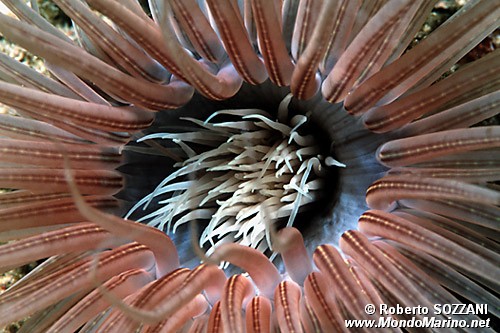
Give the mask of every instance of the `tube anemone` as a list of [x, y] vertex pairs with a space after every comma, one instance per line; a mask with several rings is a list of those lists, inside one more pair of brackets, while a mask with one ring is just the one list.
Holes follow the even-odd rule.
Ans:
[[[286, 0], [204, 1], [150, 0], [147, 14], [135, 0], [53, 0], [71, 19], [78, 38], [74, 42], [22, 1], [1, 0], [15, 15], [0, 15], [0, 31], [4, 38], [42, 58], [51, 75], [46, 77], [5, 56], [0, 57], [0, 102], [16, 110], [17, 115], [0, 115], [0, 187], [8, 190], [0, 195], [0, 267], [3, 272], [37, 260], [44, 260], [36, 269], [0, 295], [0, 326], [28, 317], [22, 329], [27, 332], [177, 332], [285, 332], [347, 332], [347, 320], [388, 318], [403, 324], [406, 319], [432, 317], [453, 331], [457, 324], [479, 322], [484, 331], [494, 331], [492, 318], [499, 318], [499, 234], [500, 126], [477, 124], [498, 114], [500, 58], [495, 50], [474, 61], [448, 70], [499, 27], [500, 11], [497, 1], [471, 0], [422, 41], [407, 48], [436, 3], [431, 0], [346, 1]], [[487, 304], [488, 313], [444, 314], [434, 312], [434, 304]], [[425, 307], [430, 313], [385, 314], [382, 307]], [[375, 305], [375, 313], [366, 313], [368, 304]]]

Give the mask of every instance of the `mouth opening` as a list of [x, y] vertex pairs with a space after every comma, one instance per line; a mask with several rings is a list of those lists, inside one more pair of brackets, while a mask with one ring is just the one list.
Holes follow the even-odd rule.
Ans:
[[271, 232], [292, 225], [306, 236], [309, 231], [319, 227], [324, 216], [330, 213], [338, 196], [337, 183], [340, 170], [346, 166], [336, 159], [334, 145], [327, 127], [321, 121], [314, 109], [322, 106], [322, 102], [307, 103], [292, 99], [286, 89], [266, 83], [258, 86], [245, 85], [235, 97], [218, 103], [197, 95], [185, 106], [177, 110], [160, 113], [155, 122], [142, 137], [125, 148], [126, 163], [120, 170], [127, 178], [127, 188], [118, 196], [130, 203], [124, 216], [156, 227], [168, 233], [183, 248], [194, 228], [200, 245], [209, 255], [220, 243], [235, 242], [256, 248], [272, 257]]

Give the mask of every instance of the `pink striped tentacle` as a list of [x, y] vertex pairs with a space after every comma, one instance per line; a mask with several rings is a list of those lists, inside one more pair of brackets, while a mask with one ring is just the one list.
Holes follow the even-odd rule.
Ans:
[[28, 22], [31, 25], [35, 26], [56, 36], [61, 39], [67, 41], [72, 40], [67, 36], [60, 30], [54, 26], [40, 15], [36, 10], [30, 7], [27, 3], [15, 0], [3, 0], [2, 2], [22, 21]]
[[74, 73], [69, 71], [58, 65], [53, 64], [46, 60], [44, 63], [45, 65], [54, 76], [66, 86], [76, 93], [80, 97], [77, 99], [80, 99], [97, 104], [104, 105], [110, 105], [110, 103], [102, 96], [95, 91], [82, 79]]
[[364, 269], [371, 278], [380, 283], [381, 286], [397, 298], [398, 301], [407, 306], [418, 305], [424, 306], [432, 308], [433, 304], [425, 297], [419, 291], [410, 280], [393, 265], [362, 233], [354, 230], [349, 230], [343, 234], [340, 240], [340, 248]]
[[[417, 287], [423, 295], [435, 304], [454, 304], [461, 303], [458, 299], [441, 286], [421, 269], [400, 253], [392, 246], [382, 241], [376, 241], [372, 243], [382, 251], [397, 268], [411, 280], [413, 281], [415, 287]], [[471, 314], [465, 314], [466, 320], [480, 319], [476, 316]], [[462, 315], [450, 314], [450, 317], [459, 320]]]
[[[435, 83], [446, 74], [448, 70], [456, 64], [483, 41], [492, 33], [496, 30], [490, 26], [486, 29], [491, 29], [491, 32], [485, 31], [475, 36], [471, 36], [468, 43], [464, 49], [460, 50], [452, 55], [445, 61], [443, 62], [432, 71], [431, 71], [421, 80], [414, 86], [408, 90], [408, 95], [415, 91], [420, 90]], [[455, 20], [460, 20], [465, 19], [460, 15], [467, 11], [467, 10], [461, 12], [460, 10], [454, 15], [443, 23], [443, 26], [447, 27], [447, 24], [451, 23]], [[469, 99], [465, 93], [464, 96], [466, 98], [457, 97], [456, 101], [461, 102]], [[390, 93], [387, 101], [382, 100], [382, 103], [387, 103], [393, 97]], [[468, 61], [475, 61], [481, 58], [476, 56]], [[454, 100], [447, 105], [456, 105]], [[467, 4], [463, 7], [470, 7], [472, 4]], [[493, 23], [493, 26], [498, 26], [498, 23]], [[487, 55], [490, 52], [485, 52], [483, 56]], [[489, 92], [494, 90], [487, 90]], [[493, 52], [493, 49], [489, 51]]]
[[278, 323], [276, 311], [273, 311], [271, 315], [271, 332], [280, 332], [280, 330], [279, 323]]
[[326, 54], [328, 46], [328, 42], [338, 25], [340, 24], [338, 20], [332, 18], [338, 10], [342, 12], [346, 5], [346, 0], [338, 3], [334, 2], [324, 2], [317, 18], [317, 22], [311, 35], [308, 44], [299, 58], [295, 69], [293, 72], [291, 84], [291, 92], [296, 98], [303, 99], [308, 99], [314, 96], [318, 90], [319, 84], [317, 74], [319, 64]]
[[[433, 10], [435, 6], [435, 2], [432, 0], [426, 0], [421, 2], [416, 12], [411, 19], [407, 20], [404, 24], [405, 25], [404, 32], [398, 37], [399, 41], [391, 51], [390, 56], [385, 62], [384, 66], [391, 63], [398, 58], [408, 50], [415, 37], [422, 28]], [[376, 73], [373, 66], [372, 70], [368, 71], [364, 77], [363, 81], [371, 76]], [[457, 59], [448, 66], [450, 66], [458, 61]], [[377, 71], [381, 69], [378, 67]]]
[[108, 232], [94, 224], [89, 223], [85, 223], [56, 230], [43, 233], [6, 244], [0, 246], [0, 271], [4, 267], [18, 266], [41, 259], [66, 252], [68, 248], [73, 252], [79, 252], [93, 249], [97, 249], [103, 244], [113, 239]]
[[92, 319], [92, 320], [88, 322], [80, 328], [80, 332], [85, 333], [93, 333], [97, 332], [98, 327], [100, 323], [104, 320], [109, 313], [108, 311], [99, 314], [93, 318]]
[[373, 210], [365, 212], [360, 218], [358, 225], [360, 231], [368, 235], [383, 237], [412, 247], [431, 254], [436, 257], [459, 267], [459, 269], [477, 275], [484, 276], [484, 279], [490, 281], [494, 285], [498, 284], [494, 277], [496, 272], [500, 273], [500, 270], [493, 260], [476, 253], [475, 253], [455, 242], [396, 215], [380, 211]]
[[398, 59], [368, 79], [348, 96], [345, 101], [345, 107], [353, 114], [359, 114], [366, 111], [380, 100], [384, 104], [390, 102], [424, 79], [426, 80], [426, 86], [433, 82], [454, 63], [469, 51], [496, 28], [500, 9], [494, 2], [477, 1], [465, 6], [444, 24], [437, 29], [424, 40]]
[[276, 288], [274, 296], [274, 301], [276, 315], [279, 326], [280, 332], [303, 332], [299, 314], [300, 313], [301, 289], [299, 285], [292, 281], [282, 281]]
[[316, 17], [319, 17], [322, 6], [322, 3], [318, 1], [308, 0], [302, 0], [298, 5], [291, 43], [291, 53], [294, 59], [297, 61], [303, 53], [311, 38], [315, 24]]
[[[431, 14], [434, 8], [435, 4], [434, 0], [427, 0], [421, 4], [416, 13], [413, 17], [413, 19], [406, 23], [406, 28], [404, 32], [400, 38], [398, 44], [387, 61], [386, 60], [386, 64], [391, 63], [398, 58], [404, 53], [406, 52], [415, 37], [422, 28]], [[366, 76], [367, 77], [372, 76], [373, 72]]]
[[491, 250], [497, 253], [500, 253], [500, 245], [485, 235], [465, 225], [461, 224], [454, 220], [446, 217], [425, 211], [402, 208], [397, 208], [393, 213], [409, 220], [416, 219], [425, 226], [431, 224], [447, 230], [456, 235], [459, 235], [479, 245], [484, 248]]
[[[84, 297], [75, 305], [55, 322], [48, 330], [51, 332], [72, 332], [76, 330], [85, 323], [89, 321], [95, 316], [110, 306], [109, 302], [97, 288]], [[152, 276], [144, 270], [140, 269], [133, 269], [115, 276], [103, 283], [103, 287], [109, 292], [118, 297], [124, 298], [152, 281]]]
[[[79, 331], [88, 332], [95, 332], [103, 326], [104, 326], [111, 316], [117, 312], [114, 308], [109, 307], [105, 309], [105, 310], [91, 318], [90, 321], [86, 322], [82, 329]], [[117, 330], [110, 329], [107, 326], [105, 329], [100, 331], [108, 333], [115, 332]], [[127, 302], [137, 294], [135, 293], [125, 297], [124, 301]], [[102, 291], [102, 286], [101, 289]]]
[[489, 311], [498, 317], [500, 314], [500, 302], [497, 296], [488, 291], [473, 281], [458, 272], [453, 268], [432, 256], [415, 249], [405, 246], [401, 246], [401, 244], [396, 244], [399, 251], [422, 269], [435, 280], [448, 289], [464, 297], [473, 302], [480, 304], [489, 304]]
[[3, 134], [15, 139], [27, 140], [31, 140], [35, 139], [40, 140], [50, 140], [53, 142], [84, 143], [86, 142], [82, 138], [61, 129], [50, 124], [32, 119], [28, 119], [21, 117], [5, 115], [0, 115], [0, 134]]
[[[104, 332], [115, 332], [117, 331], [112, 329], [115, 327], [111, 325], [111, 330], [107, 323], [111, 321], [115, 323], [117, 315], [122, 314], [116, 308], [108, 306], [106, 309], [86, 323], [85, 328], [82, 330], [85, 332], [89, 332], [91, 327], [94, 330], [99, 329]], [[99, 285], [97, 289], [108, 301], [110, 305], [113, 303], [113, 297], [117, 296], [110, 296], [112, 294], [104, 290], [103, 286]], [[138, 292], [133, 292], [135, 293], [130, 294], [123, 299], [124, 303], [128, 303], [137, 298]], [[95, 290], [91, 291], [94, 292]]]
[[[448, 239], [458, 244], [462, 245], [463, 248], [482, 257], [487, 260], [491, 262], [500, 262], [500, 254], [492, 250], [485, 248], [480, 242], [479, 244], [469, 239], [464, 235], [458, 234], [437, 225], [430, 220], [426, 218], [413, 215], [400, 210], [396, 210], [391, 213], [395, 215], [420, 226], [432, 232]], [[499, 246], [495, 246], [496, 251]]]
[[196, 317], [193, 321], [187, 332], [188, 333], [203, 333], [208, 331], [208, 315], [203, 315]]
[[55, 117], [48, 117], [39, 113], [31, 113], [31, 116], [28, 113], [18, 109], [17, 112], [21, 114], [25, 113], [30, 117], [36, 117], [42, 121], [21, 117], [4, 115], [0, 115], [0, 133], [12, 138], [24, 140], [33, 140], [33, 139], [57, 141], [62, 142], [87, 143], [91, 142], [105, 144], [121, 145], [130, 141], [130, 135], [125, 133], [117, 133], [105, 132], [98, 130], [93, 130], [89, 128], [85, 128], [69, 122], [65, 122], [64, 119], [60, 120]]
[[23, 329], [18, 332], [42, 333], [46, 333], [48, 328], [62, 315], [67, 311], [80, 299], [85, 296], [86, 292], [79, 292], [60, 301], [55, 304], [44, 311], [32, 315], [24, 321], [22, 325]]
[[227, 279], [225, 274], [223, 270], [213, 272], [213, 283], [204, 286], [204, 295], [208, 301], [212, 306], [220, 300], [222, 296], [223, 286]]
[[433, 159], [415, 164], [416, 167], [443, 168], [475, 168], [479, 167], [490, 168], [495, 168], [500, 167], [500, 155], [496, 154], [494, 149], [487, 150], [473, 151], [469, 151], [462, 153], [458, 153], [450, 155], [446, 155], [434, 158]]
[[149, 270], [154, 264], [154, 259], [151, 253], [145, 246], [134, 243], [101, 253], [96, 260], [89, 258], [81, 262], [76, 263], [39, 279], [24, 287], [10, 292], [3, 293], [0, 297], [0, 309], [3, 315], [0, 319], [0, 325], [4, 325], [44, 308], [76, 292], [92, 288], [96, 281], [106, 280], [125, 271], [137, 268]]
[[[113, 330], [115, 322], [124, 317], [123, 313], [116, 307], [112, 306], [118, 298], [110, 292], [106, 291], [102, 285], [101, 285], [96, 289], [91, 292], [98, 291], [103, 297], [107, 301], [108, 305], [105, 310], [95, 316], [91, 320], [86, 323], [83, 329], [84, 332], [89, 332], [98, 329], [105, 332], [116, 332]], [[128, 305], [135, 300], [136, 300], [140, 291], [136, 291], [124, 297], [122, 303]], [[133, 331], [136, 331], [141, 324], [135, 324]], [[122, 300], [120, 297], [120, 303]]]
[[468, 169], [446, 168], [427, 168], [398, 167], [388, 170], [387, 175], [403, 175], [420, 177], [460, 179], [465, 182], [480, 183], [485, 183], [489, 181], [494, 181], [500, 179], [500, 168], [480, 168]]
[[63, 155], [70, 159], [72, 167], [76, 169], [112, 170], [119, 166], [121, 159], [118, 148], [114, 147], [97, 145], [90, 145], [68, 144], [21, 140], [5, 139], [0, 139], [0, 158], [2, 161], [25, 165], [33, 165], [41, 167], [45, 167], [62, 168], [64, 163]]
[[316, 249], [313, 255], [314, 262], [324, 276], [326, 280], [332, 288], [325, 293], [334, 293], [336, 299], [343, 303], [349, 312], [357, 319], [371, 319], [364, 311], [365, 305], [369, 303], [369, 299], [361, 290], [352, 273], [344, 260], [341, 256], [337, 249], [329, 245], [319, 245]]
[[271, 333], [271, 320], [272, 306], [270, 301], [268, 298], [261, 296], [254, 296], [248, 303], [246, 309], [246, 329], [247, 333]]
[[216, 333], [223, 332], [222, 325], [222, 318], [221, 314], [220, 301], [219, 301], [214, 304], [214, 305], [211, 312], [210, 313], [207, 328], [207, 333]]
[[493, 52], [465, 67], [433, 85], [401, 98], [389, 104], [384, 105], [372, 108], [364, 114], [362, 118], [366, 127], [372, 131], [378, 133], [383, 133], [397, 129], [426, 114], [434, 111], [451, 102], [456, 105], [469, 100], [497, 90], [500, 86], [500, 61], [499, 52]]
[[34, 90], [2, 82], [0, 85], [0, 97], [4, 103], [12, 107], [17, 108], [32, 115], [36, 118], [38, 115], [58, 121], [66, 120], [76, 124], [83, 125], [94, 129], [98, 129], [108, 131], [116, 131], [131, 132], [140, 130], [150, 125], [154, 118], [153, 114], [133, 108], [108, 106], [74, 100], [63, 97]]
[[141, 15], [142, 10], [136, 11], [131, 11], [129, 7], [117, 1], [101, 0], [88, 0], [87, 2], [93, 9], [97, 10], [108, 17], [117, 25], [121, 28], [150, 55], [170, 71], [177, 77], [186, 81], [183, 71], [173, 59], [172, 55], [163, 43], [158, 43], [159, 40], [162, 40], [160, 29], [152, 20]]
[[440, 304], [447, 303], [459, 303], [459, 300], [457, 299], [437, 283], [428, 275], [399, 252], [395, 248], [383, 241], [374, 241], [373, 244], [385, 254], [387, 258], [391, 261], [393, 265], [397, 267], [401, 273], [405, 274], [408, 278], [414, 282], [414, 286], [420, 289], [420, 292], [428, 298], [431, 302]]
[[67, 311], [80, 299], [86, 295], [87, 291], [81, 291], [62, 300], [51, 306], [43, 311], [34, 314], [24, 320], [22, 326], [23, 328], [17, 332], [46, 333], [49, 327], [62, 315]]
[[392, 175], [386, 176], [374, 182], [366, 191], [366, 202], [370, 208], [385, 210], [389, 209], [395, 202], [401, 199], [412, 199], [449, 200], [488, 205], [500, 205], [500, 192], [472, 184], [448, 179], [432, 178], [424, 178], [416, 176], [398, 175]]
[[[381, 287], [380, 283], [377, 283], [377, 281], [372, 279], [365, 270], [358, 265], [352, 258], [347, 260], [351, 268], [351, 270], [356, 280], [363, 290], [369, 299], [371, 304], [375, 305], [378, 310], [381, 304], [386, 304], [390, 302], [394, 297]], [[393, 327], [389, 328], [388, 326], [387, 330], [393, 332], [401, 332], [401, 329]], [[404, 317], [397, 315], [393, 315], [391, 316], [397, 319], [403, 319]]]
[[359, 32], [367, 23], [382, 7], [388, 0], [375, 0], [370, 2], [363, 1], [358, 11], [358, 14], [355, 21], [355, 24], [352, 31], [351, 38], [352, 40], [352, 36], [356, 36]]
[[176, 19], [194, 47], [197, 53], [199, 53], [201, 57], [213, 63], [219, 64], [225, 54], [224, 49], [217, 35], [211, 26], [208, 20], [198, 5], [195, 0], [186, 0], [182, 1], [178, 0], [171, 0], [171, 5]]
[[[91, 88], [81, 79], [73, 73], [55, 64], [50, 62], [46, 58], [45, 64], [51, 73], [60, 81], [73, 91], [80, 97], [78, 99], [82, 98], [92, 103], [109, 105], [108, 102]], [[44, 31], [48, 32], [66, 42], [72, 43], [70, 38], [43, 18], [38, 13], [23, 2], [11, 0], [6, 0], [2, 2], [18, 17], [23, 21], [29, 22], [30, 24], [39, 28]]]
[[135, 45], [126, 40], [125, 38], [103, 21], [84, 4], [74, 0], [55, 0], [55, 3], [90, 37], [92, 41], [102, 49], [117, 65], [136, 77], [141, 77], [150, 81], [157, 82], [164, 82], [168, 79], [168, 74], [165, 69], [152, 59], [142, 50]]
[[335, 22], [335, 26], [331, 35], [328, 41], [326, 53], [319, 66], [322, 75], [327, 76], [338, 61], [340, 56], [345, 50], [350, 41], [350, 38], [353, 27], [357, 19], [361, 13], [359, 11], [362, 1], [358, 0], [346, 1], [339, 2], [340, 7], [331, 20]]
[[242, 19], [240, 14], [230, 1], [224, 1], [206, 0], [208, 6], [217, 26], [219, 34], [228, 55], [234, 67], [245, 81], [251, 84], [255, 84], [262, 83], [268, 76], [264, 65], [255, 52], [243, 25]]
[[[66, 192], [68, 188], [65, 178], [63, 169], [35, 168], [0, 168], [0, 183], [4, 188], [23, 189], [30, 190], [36, 193], [43, 193]], [[111, 195], [116, 193], [122, 189], [123, 183], [123, 178], [121, 174], [116, 171], [104, 170], [75, 170], [75, 180], [83, 194], [89, 194]]]
[[33, 282], [52, 274], [60, 271], [61, 267], [68, 267], [74, 265], [83, 263], [85, 260], [89, 259], [89, 253], [83, 252], [85, 253], [69, 253], [51, 257], [48, 258], [42, 262], [37, 266], [28, 274], [24, 276], [21, 280], [17, 281], [14, 285], [9, 288], [9, 292], [11, 291], [20, 290], [29, 285]]
[[173, 81], [168, 85], [160, 85], [141, 79], [135, 78], [122, 72], [85, 52], [80, 48], [64, 41], [48, 33], [31, 26], [22, 23], [5, 15], [0, 15], [0, 25], [5, 37], [36, 54], [69, 70], [93, 82], [104, 90], [122, 99], [152, 110], [160, 110], [179, 107], [189, 101], [193, 92], [191, 87], [178, 81]]
[[42, 226], [15, 230], [11, 230], [4, 232], [0, 232], [0, 243], [3, 243], [11, 241], [34, 236], [38, 235], [42, 233], [49, 232], [61, 229], [69, 226], [72, 224], [67, 224], [65, 225], [58, 225]]
[[[426, 298], [430, 300], [434, 304], [460, 304], [462, 302], [438, 284], [428, 275], [400, 253], [394, 248], [388, 244], [381, 241], [373, 242], [389, 259], [400, 271], [408, 277]], [[456, 313], [438, 315], [438, 317], [449, 319], [460, 320], [466, 319], [467, 321], [480, 320], [478, 316], [472, 313], [457, 314]], [[486, 329], [484, 331], [492, 332], [494, 330]]]
[[322, 87], [322, 93], [326, 100], [332, 103], [342, 101], [362, 75], [365, 75], [370, 72], [377, 72], [383, 65], [399, 42], [399, 38], [404, 32], [407, 26], [408, 21], [412, 19], [422, 2], [393, 0], [387, 2], [362, 29], [343, 53], [333, 68], [324, 81]]
[[[86, 33], [84, 29], [75, 23], [74, 25], [73, 25], [77, 39], [75, 44], [79, 46], [87, 52], [92, 55], [98, 58], [104, 62], [119, 68], [117, 62], [113, 60], [111, 56], [102, 49], [102, 47], [92, 40], [88, 33]], [[125, 72], [126, 72], [136, 77], [140, 75], [135, 74], [131, 74], [130, 71], [131, 70], [127, 71], [121, 68]], [[75, 22], [77, 21], [72, 19], [74, 23]]]
[[345, 332], [346, 330], [340, 315], [341, 311], [332, 293], [328, 293], [329, 285], [324, 275], [319, 272], [313, 272], [307, 276], [304, 285], [304, 292], [307, 299], [320, 323], [321, 329], [325, 332]]
[[300, 305], [300, 318], [303, 328], [304, 332], [307, 333], [320, 332], [321, 328], [318, 320], [311, 307], [308, 302], [307, 298], [304, 297]]
[[[45, 65], [54, 76], [82, 98], [92, 103], [108, 105], [109, 103], [100, 95], [91, 88], [81, 79], [75, 74], [45, 59]], [[15, 0], [4, 0], [3, 3], [18, 17], [23, 21], [29, 22], [32, 25], [57, 37], [63, 41], [70, 43], [72, 43], [71, 39], [65, 35], [65, 34], [43, 18], [38, 13], [23, 2]]]
[[[208, 304], [205, 298], [201, 295], [197, 295], [178, 311], [166, 318], [157, 318], [161, 321], [154, 325], [143, 325], [141, 332], [153, 333], [164, 332], [164, 333], [177, 332], [187, 325], [191, 318], [201, 315], [207, 310]], [[120, 325], [124, 318], [121, 317], [107, 325], [107, 319], [104, 324], [99, 326], [99, 331], [112, 333], [129, 332], [129, 331], [123, 329]], [[138, 331], [138, 325], [136, 325], [131, 329], [134, 331]]]
[[32, 203], [49, 200], [64, 198], [70, 196], [66, 193], [57, 193], [39, 194], [35, 194], [29, 191], [25, 190], [17, 190], [15, 191], [0, 193], [0, 207], [5, 208], [11, 207], [17, 205], [28, 203]]
[[[191, 318], [199, 316], [206, 312], [208, 308], [208, 304], [203, 295], [198, 295], [178, 311], [157, 325], [146, 328], [145, 333], [164, 333], [177, 332], [183, 328], [188, 322]], [[119, 332], [124, 332], [122, 331], [116, 331]]]
[[66, 180], [76, 206], [79, 210], [81, 215], [92, 221], [112, 234], [136, 241], [149, 247], [155, 256], [157, 277], [161, 277], [179, 267], [180, 264], [176, 248], [172, 241], [166, 234], [159, 230], [140, 223], [129, 221], [117, 216], [111, 215], [94, 208], [85, 202], [85, 198], [81, 194], [81, 187], [77, 179], [73, 175], [78, 170], [70, 170], [68, 161], [66, 158], [65, 171]]
[[[59, 225], [82, 222], [86, 219], [79, 213], [78, 209], [75, 205], [73, 198], [68, 197], [49, 199], [31, 203], [28, 202], [5, 208], [0, 208], [0, 232], [4, 233], [15, 230], [38, 227], [42, 226]], [[101, 210], [114, 210], [118, 208], [118, 203], [116, 199], [110, 196], [85, 196], [86, 203]]]
[[458, 105], [452, 108], [412, 122], [396, 131], [398, 137], [405, 137], [416, 136], [420, 134], [436, 132], [447, 130], [469, 127], [482, 121], [497, 115], [500, 111], [498, 107], [500, 103], [500, 92], [496, 91], [462, 104]]
[[[216, 75], [213, 75], [209, 69], [204, 67], [203, 62], [200, 62], [191, 57], [178, 41], [169, 21], [165, 19], [162, 19], [158, 22], [161, 29], [162, 36], [161, 37], [166, 47], [172, 55], [172, 59], [183, 69], [183, 73], [189, 83], [203, 95], [214, 100], [222, 100], [233, 96], [239, 89], [242, 83], [242, 79], [237, 73], [231, 64], [226, 63], [221, 66]], [[172, 9], [169, 4], [165, 4], [164, 8], [163, 16], [167, 18], [173, 16]]]
[[183, 282], [186, 278], [190, 272], [190, 270], [186, 268], [179, 268], [156, 280], [151, 284], [147, 287], [140, 291], [136, 300], [131, 304], [136, 307], [148, 309], [154, 308], [157, 304], [161, 302], [176, 290]]
[[292, 227], [287, 227], [278, 231], [277, 235], [273, 241], [272, 245], [274, 250], [280, 253], [283, 259], [287, 273], [290, 275], [291, 279], [300, 285], [303, 285], [305, 279], [308, 274], [312, 272], [312, 263], [304, 243], [304, 240], [300, 231]]
[[[135, 293], [124, 299], [123, 306], [129, 308], [152, 309], [160, 302], [166, 298], [181, 285], [183, 281], [189, 273], [188, 269], [183, 268], [177, 269], [166, 275], [154, 281]], [[100, 330], [105, 331], [112, 330], [118, 332], [122, 332], [135, 331], [140, 322], [127, 315], [126, 312], [121, 311], [120, 307], [114, 307], [110, 313], [99, 327]], [[100, 292], [105, 296], [111, 292], [101, 287], [106, 292]], [[164, 318], [159, 316], [155, 322], [161, 322]], [[113, 299], [115, 298], [114, 293], [111, 293]]]
[[[23, 117], [32, 118], [42, 121], [55, 126], [66, 132], [77, 136], [85, 143], [96, 143], [106, 145], [122, 146], [130, 141], [132, 132], [138, 131], [134, 130], [129, 132], [111, 132], [104, 130], [94, 129], [90, 127], [85, 127], [85, 124], [79, 124], [75, 123], [71, 120], [67, 121], [64, 116], [59, 119], [56, 115], [49, 113], [40, 113], [30, 112], [17, 107], [16, 112]], [[12, 136], [17, 138], [17, 135]], [[28, 138], [31, 140], [34, 138]]]
[[140, 3], [139, 3], [134, 0], [123, 0], [119, 2], [125, 7], [137, 14], [143, 21], [144, 23], [148, 24], [152, 23], [151, 18], [144, 10]]
[[[109, 145], [121, 146], [129, 142], [131, 138], [130, 132], [112, 132], [94, 129], [77, 124], [74, 123], [63, 118], [60, 121], [56, 116], [37, 113], [28, 113], [18, 109], [17, 110], [21, 115], [35, 118], [42, 121], [45, 121], [62, 129], [70, 133], [77, 135], [88, 142]], [[134, 132], [137, 130], [131, 131]]]
[[4, 78], [5, 81], [17, 84], [21, 86], [32, 88], [70, 98], [76, 99], [80, 99], [80, 96], [61, 83], [40, 73], [24, 64], [19, 62], [3, 53], [0, 53], [0, 67], [3, 74], [10, 78]]
[[245, 331], [245, 327], [242, 312], [243, 308], [248, 301], [254, 294], [254, 289], [250, 281], [242, 275], [238, 274], [232, 276], [226, 281], [221, 298], [220, 309], [222, 318], [223, 328], [225, 331], [237, 333], [242, 333]]
[[[159, 14], [152, 14], [154, 20], [159, 26], [161, 21], [163, 25], [167, 22], [173, 32], [175, 37], [178, 41], [186, 50], [188, 54], [197, 58], [201, 58], [195, 49], [189, 38], [184, 30], [180, 25], [176, 15], [177, 14], [173, 13], [164, 20], [161, 18], [162, 16], [159, 11], [154, 8], [164, 8], [163, 4], [158, 6], [156, 4], [155, 7], [152, 7], [153, 13], [155, 12]], [[157, 3], [160, 2], [156, 0], [155, 2]], [[209, 64], [209, 61], [205, 62]]]
[[[247, 34], [252, 45], [258, 45], [257, 36], [257, 23], [254, 18], [255, 14], [252, 8], [252, 0], [244, 0], [239, 4], [234, 6], [236, 10], [240, 10], [241, 15], [242, 13], [243, 24], [247, 32]], [[279, 26], [281, 25], [281, 16], [274, 23]], [[233, 2], [234, 4], [237, 2]], [[272, 2], [274, 1], [269, 1]]]
[[291, 50], [291, 46], [292, 36], [294, 32], [294, 27], [296, 23], [296, 19], [299, 5], [302, 2], [299, 0], [284, 0], [281, 4], [281, 11], [282, 33], [282, 37], [289, 52], [295, 60], [295, 54]]
[[164, 298], [153, 310], [130, 307], [119, 300], [115, 298], [114, 306], [120, 309], [127, 316], [138, 322], [148, 323], [156, 323], [159, 319], [169, 317], [186, 305], [204, 290], [208, 288], [216, 288], [221, 290], [225, 281], [225, 277], [222, 271], [214, 265], [205, 265], [201, 264], [192, 270], [181, 283], [175, 291], [170, 294], [168, 298]]
[[374, 304], [378, 307], [385, 302], [380, 293], [380, 291], [375, 284], [375, 283], [365, 271], [351, 258], [347, 260], [350, 265], [351, 270], [356, 280], [363, 289], [372, 304]]
[[271, 81], [279, 86], [289, 86], [294, 66], [291, 61], [288, 51], [282, 37], [281, 25], [276, 23], [280, 21], [280, 17], [276, 7], [275, 1], [263, 0], [252, 0], [251, 4], [258, 35], [259, 48], [264, 60], [265, 65]]
[[[492, 205], [487, 205], [469, 204], [465, 202], [457, 202], [448, 200], [440, 201], [417, 200], [409, 199], [404, 199], [399, 201], [399, 203], [407, 207], [428, 212], [455, 219], [455, 220], [468, 222], [468, 226], [473, 228], [475, 225], [483, 227], [488, 229], [481, 231], [489, 237], [494, 237], [498, 226], [500, 211], [499, 207]], [[500, 236], [496, 238], [500, 241]]]
[[249, 274], [257, 287], [261, 295], [271, 298], [277, 285], [278, 285], [281, 280], [278, 270], [266, 256], [257, 250], [252, 248], [235, 243], [227, 243], [221, 245], [215, 249], [214, 253], [209, 257], [216, 262], [226, 261], [236, 266], [241, 268]]

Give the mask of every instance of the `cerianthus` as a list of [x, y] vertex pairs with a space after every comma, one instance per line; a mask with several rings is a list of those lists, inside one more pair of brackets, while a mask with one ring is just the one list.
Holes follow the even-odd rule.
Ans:
[[[19, 0], [1, 0], [15, 15], [0, 15], [0, 31], [5, 39], [42, 58], [51, 75], [42, 75], [7, 56], [0, 55], [0, 102], [16, 110], [16, 115], [0, 114], [0, 187], [8, 190], [0, 195], [0, 267], [4, 272], [34, 261], [43, 262], [0, 296], [0, 326], [25, 318], [24, 332], [344, 332], [352, 319], [401, 323], [432, 317], [451, 331], [466, 323], [481, 323], [484, 332], [500, 314], [499, 285], [500, 126], [483, 124], [499, 112], [500, 58], [494, 50], [467, 64], [454, 65], [499, 27], [499, 0], [471, 0], [425, 38], [409, 47], [437, 0], [151, 0], [143, 7], [135, 0], [53, 0], [72, 21], [76, 37], [73, 41], [41, 16], [32, 0], [32, 7]], [[489, 314], [436, 312], [435, 304], [484, 304]], [[405, 313], [378, 311], [386, 307], [430, 310]], [[401, 331], [396, 323], [386, 329]]]

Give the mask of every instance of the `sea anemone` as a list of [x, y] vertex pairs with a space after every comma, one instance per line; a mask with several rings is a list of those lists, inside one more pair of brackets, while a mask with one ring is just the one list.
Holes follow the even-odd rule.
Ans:
[[[500, 62], [498, 51], [483, 52], [478, 60], [454, 65], [499, 27], [500, 9], [498, 1], [472, 0], [417, 44], [412, 41], [436, 3], [431, 0], [346, 1], [286, 0], [151, 0], [144, 9], [134, 0], [53, 0], [71, 18], [77, 38], [73, 41], [20, 0], [2, 0], [15, 16], [0, 15], [0, 32], [8, 40], [42, 58], [51, 75], [46, 77], [6, 56], [0, 56], [0, 102], [16, 110], [16, 115], [0, 115], [0, 187], [6, 189], [0, 200], [0, 266], [3, 272], [34, 261], [44, 261], [0, 296], [0, 326], [28, 317], [23, 332], [245, 332], [347, 332], [348, 319], [388, 320], [390, 328], [430, 316], [445, 328], [480, 324], [485, 332], [499, 314], [499, 233], [500, 127], [483, 123], [498, 113]], [[464, 314], [434, 311], [434, 304], [483, 304]]]

